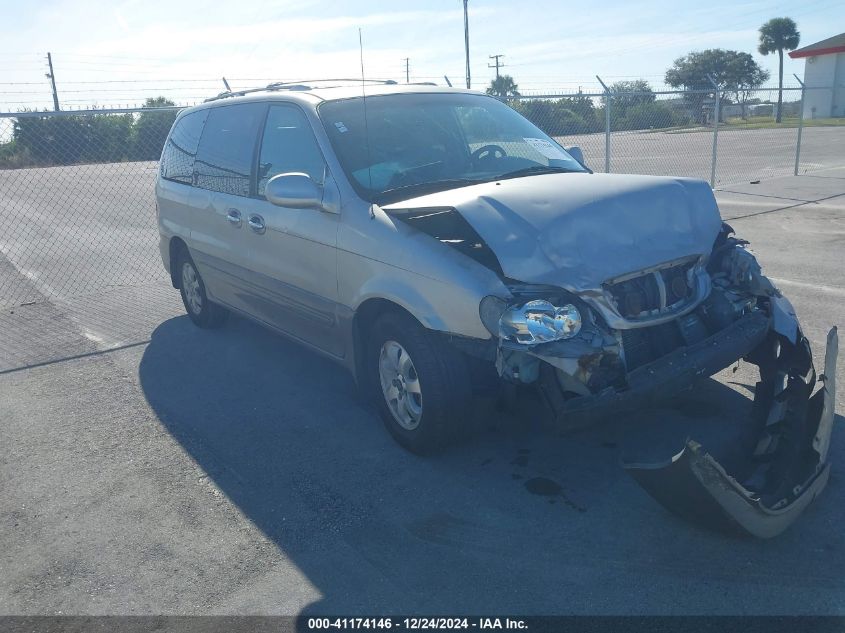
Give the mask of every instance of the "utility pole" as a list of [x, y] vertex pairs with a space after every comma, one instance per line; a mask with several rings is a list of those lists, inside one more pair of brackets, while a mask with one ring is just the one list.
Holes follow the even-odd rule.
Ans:
[[490, 55], [489, 58], [495, 60], [494, 64], [488, 64], [488, 68], [495, 68], [496, 74], [496, 79], [500, 78], [499, 77], [499, 68], [504, 67], [504, 63], [500, 62], [499, 58], [505, 56], [502, 54], [498, 54], [494, 55]]
[[405, 57], [407, 58], [403, 58], [404, 63], [405, 61], [406, 80], [406, 84], [410, 83], [409, 82], [409, 58]]
[[47, 54], [47, 58], [49, 69], [49, 73], [45, 76], [51, 80], [52, 92], [53, 99], [54, 105], [54, 110], [59, 111], [60, 109], [54, 73], [50, 51]]
[[463, 0], [464, 21], [465, 41], [466, 74], [466, 85], [467, 89], [471, 89], [471, 75], [470, 68], [469, 45], [469, 36], [468, 13], [468, 0]]

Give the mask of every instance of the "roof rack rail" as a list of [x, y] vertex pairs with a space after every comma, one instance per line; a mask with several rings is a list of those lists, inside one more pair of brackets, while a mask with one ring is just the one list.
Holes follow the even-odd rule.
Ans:
[[312, 89], [310, 84], [333, 82], [341, 82], [360, 83], [363, 81], [368, 84], [391, 85], [396, 85], [397, 81], [391, 80], [365, 79], [355, 78], [336, 78], [334, 79], [317, 79], [292, 82], [277, 82], [271, 83], [263, 87], [246, 89], [237, 91], [224, 91], [213, 97], [204, 100], [204, 102], [209, 102], [232, 97], [242, 96], [251, 93], [264, 91], [287, 90], [299, 90], [306, 91]]
[[338, 82], [361, 83], [362, 81], [369, 84], [390, 85], [395, 85], [397, 82], [393, 80], [370, 79], [352, 78], [332, 78], [330, 79], [316, 79], [302, 80], [294, 82], [278, 82], [269, 84], [267, 88], [299, 86], [304, 86], [306, 90], [311, 87], [307, 84], [333, 82]]

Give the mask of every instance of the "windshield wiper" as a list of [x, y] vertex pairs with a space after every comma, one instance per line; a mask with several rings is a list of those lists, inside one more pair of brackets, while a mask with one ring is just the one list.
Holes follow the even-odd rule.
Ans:
[[377, 194], [373, 197], [373, 201], [379, 204], [383, 204], [387, 202], [399, 201], [413, 196], [422, 195], [470, 185], [477, 184], [483, 181], [472, 179], [458, 178], [456, 179], [446, 179], [405, 185], [386, 190]]
[[535, 165], [533, 166], [527, 167], [508, 172], [497, 176], [494, 180], [499, 180], [503, 179], [516, 178], [523, 176], [550, 173], [582, 173], [583, 170], [569, 168], [557, 166], [551, 166]]

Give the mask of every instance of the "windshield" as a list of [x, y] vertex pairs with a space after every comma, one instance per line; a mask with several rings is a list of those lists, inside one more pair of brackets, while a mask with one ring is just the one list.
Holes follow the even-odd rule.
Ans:
[[382, 204], [424, 194], [475, 183], [547, 172], [582, 172], [587, 171], [556, 142], [504, 103], [482, 95], [454, 93], [400, 94], [366, 98], [366, 126], [363, 98], [324, 102], [319, 108], [320, 116], [341, 165], [360, 195], [370, 201]]

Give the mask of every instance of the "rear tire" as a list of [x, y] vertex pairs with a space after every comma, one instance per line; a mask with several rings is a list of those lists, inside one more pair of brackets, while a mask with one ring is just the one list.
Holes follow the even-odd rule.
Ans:
[[371, 328], [367, 343], [367, 373], [380, 416], [388, 431], [399, 444], [413, 453], [422, 454], [431, 453], [460, 438], [469, 426], [468, 419], [472, 393], [464, 356], [427, 330], [409, 315], [391, 312], [381, 315]]
[[200, 274], [186, 249], [183, 248], [176, 257], [176, 277], [179, 281], [180, 294], [187, 313], [194, 324], [201, 328], [207, 329], [218, 328], [224, 324], [228, 316], [228, 310], [210, 301], [207, 296], [205, 286]]

